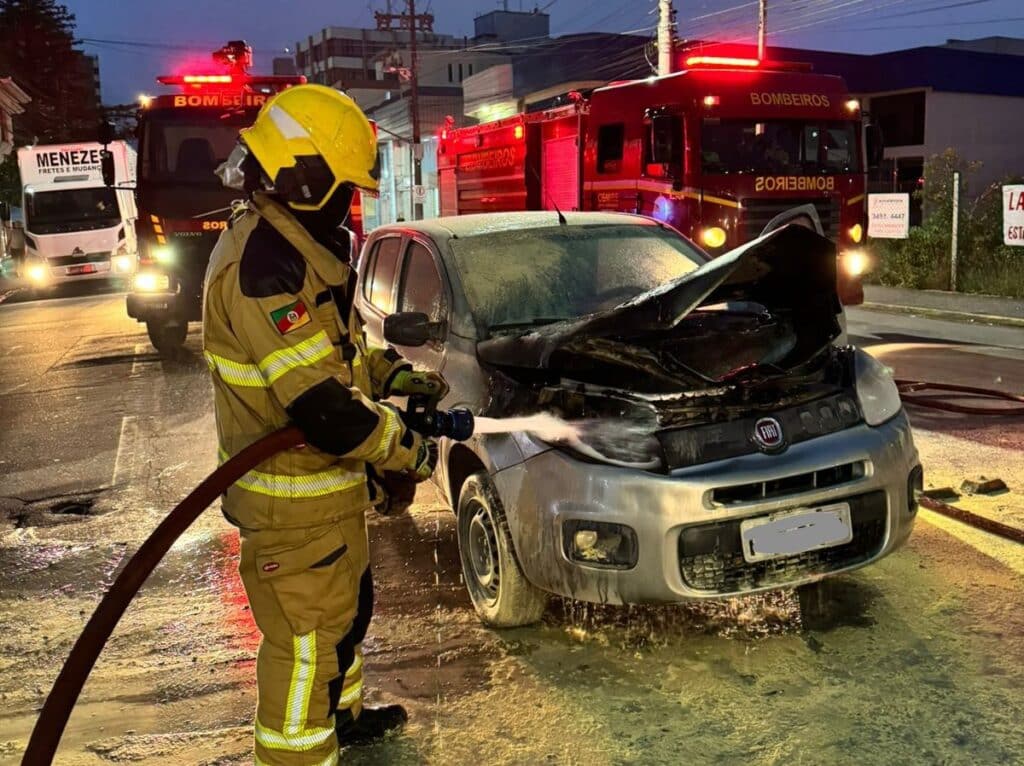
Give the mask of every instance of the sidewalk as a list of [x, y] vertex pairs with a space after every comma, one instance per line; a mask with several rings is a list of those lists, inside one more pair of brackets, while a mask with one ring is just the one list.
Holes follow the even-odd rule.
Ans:
[[869, 285], [864, 285], [865, 299], [864, 308], [912, 312], [949, 318], [982, 321], [1013, 326], [1024, 326], [1024, 299], [950, 292], [934, 290], [917, 290]]

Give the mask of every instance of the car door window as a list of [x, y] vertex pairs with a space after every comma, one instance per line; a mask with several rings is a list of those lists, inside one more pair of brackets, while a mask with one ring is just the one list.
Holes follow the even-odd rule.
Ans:
[[425, 246], [418, 242], [412, 241], [409, 246], [403, 268], [403, 272], [400, 286], [399, 311], [406, 312], [422, 312], [428, 315], [432, 321], [442, 320], [443, 306], [443, 283], [433, 256]]
[[390, 237], [379, 240], [376, 248], [373, 261], [370, 265], [373, 273], [369, 275], [370, 283], [370, 290], [369, 299], [372, 305], [385, 313], [391, 313], [394, 309], [392, 298], [401, 241], [400, 237]]

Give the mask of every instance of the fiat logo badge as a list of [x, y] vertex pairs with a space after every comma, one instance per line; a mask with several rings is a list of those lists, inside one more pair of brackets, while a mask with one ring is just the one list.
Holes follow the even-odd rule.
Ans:
[[781, 424], [777, 419], [769, 417], [759, 419], [755, 424], [753, 431], [753, 437], [755, 442], [762, 451], [769, 452], [776, 451], [784, 446], [784, 436]]

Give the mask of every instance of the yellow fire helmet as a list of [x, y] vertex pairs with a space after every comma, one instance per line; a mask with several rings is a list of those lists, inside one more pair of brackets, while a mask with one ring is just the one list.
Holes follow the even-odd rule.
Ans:
[[340, 91], [321, 85], [306, 84], [293, 87], [276, 94], [265, 103], [252, 126], [240, 131], [240, 137], [272, 183], [274, 188], [292, 208], [299, 210], [320, 210], [341, 184], [347, 183], [372, 192], [378, 189], [379, 166], [376, 137], [369, 121], [353, 99]]

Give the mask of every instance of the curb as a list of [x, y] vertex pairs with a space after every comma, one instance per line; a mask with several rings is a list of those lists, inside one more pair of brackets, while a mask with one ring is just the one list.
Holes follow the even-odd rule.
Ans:
[[866, 302], [856, 307], [864, 310], [890, 313], [913, 314], [931, 318], [942, 319], [967, 323], [980, 323], [1008, 327], [1019, 327], [1024, 328], [1024, 318], [1019, 318], [1000, 315], [984, 314], [937, 309], [911, 305], [881, 303], [872, 301]]
[[998, 318], [1024, 322], [1024, 299], [966, 293], [958, 293], [936, 290], [919, 290], [871, 285], [865, 285], [865, 302], [869, 304], [945, 312], [950, 314], [983, 317], [987, 319]]

